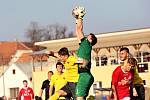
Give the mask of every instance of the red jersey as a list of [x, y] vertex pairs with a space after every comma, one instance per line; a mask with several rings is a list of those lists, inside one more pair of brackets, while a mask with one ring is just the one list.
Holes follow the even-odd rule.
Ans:
[[18, 100], [21, 100], [21, 95], [23, 98], [23, 100], [30, 100], [34, 99], [34, 94], [32, 88], [28, 87], [26, 88], [28, 89], [23, 88], [21, 89], [18, 96]]
[[124, 72], [121, 68], [120, 66], [118, 67], [113, 71], [112, 78], [112, 85], [114, 85], [116, 89], [117, 95], [119, 99], [119, 100], [124, 98], [125, 97], [130, 97], [130, 93], [129, 92], [130, 88], [130, 84], [129, 83], [127, 84], [123, 84], [125, 85], [121, 84], [122, 79], [123, 80], [130, 81], [132, 77], [132, 73], [130, 71], [128, 72]]

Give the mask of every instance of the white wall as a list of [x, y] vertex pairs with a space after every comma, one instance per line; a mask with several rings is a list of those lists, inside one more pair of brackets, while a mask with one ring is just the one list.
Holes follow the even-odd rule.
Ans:
[[[8, 97], [10, 97], [10, 93], [9, 88], [13, 88], [20, 87], [20, 89], [23, 85], [23, 82], [21, 81], [26, 80], [27, 80], [30, 87], [30, 83], [31, 84], [27, 76], [14, 64], [12, 64], [6, 71], [4, 74], [4, 78], [5, 88], [5, 95]], [[0, 79], [0, 96], [3, 96], [4, 94], [3, 88], [4, 90], [3, 83], [3, 76], [1, 76]], [[16, 74], [13, 74], [13, 71], [11, 70], [15, 69], [16, 70]]]

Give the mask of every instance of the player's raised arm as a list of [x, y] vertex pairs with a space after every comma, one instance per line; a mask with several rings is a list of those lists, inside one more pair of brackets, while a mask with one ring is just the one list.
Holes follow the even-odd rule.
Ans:
[[76, 33], [78, 41], [80, 42], [81, 39], [84, 38], [83, 27], [83, 23], [82, 19], [76, 19], [76, 24], [75, 29], [76, 27]]
[[77, 36], [78, 41], [80, 42], [81, 39], [84, 38], [83, 27], [83, 18], [85, 14], [85, 8], [83, 7], [77, 7], [73, 9], [72, 14], [76, 19], [75, 32]]

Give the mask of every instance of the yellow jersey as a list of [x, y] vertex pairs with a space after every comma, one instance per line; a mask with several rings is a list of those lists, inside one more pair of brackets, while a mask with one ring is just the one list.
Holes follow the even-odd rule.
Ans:
[[64, 73], [66, 74], [66, 78], [68, 82], [78, 82], [79, 75], [78, 72], [78, 64], [75, 62], [77, 62], [77, 58], [74, 56], [69, 56], [67, 60], [64, 64], [65, 69]]
[[139, 76], [138, 69], [137, 67], [133, 67], [135, 68], [132, 70], [134, 70], [133, 83], [134, 84], [143, 84], [143, 81], [141, 77]]
[[55, 89], [55, 93], [56, 92], [66, 85], [67, 83], [67, 79], [66, 81], [65, 74], [64, 73], [60, 74], [57, 73], [59, 72], [55, 72], [52, 76], [51, 79], [50, 84], [52, 87], [53, 85]]

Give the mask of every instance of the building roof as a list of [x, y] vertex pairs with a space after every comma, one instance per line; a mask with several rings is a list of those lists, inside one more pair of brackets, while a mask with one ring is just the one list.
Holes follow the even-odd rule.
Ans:
[[19, 62], [32, 62], [33, 60], [33, 56], [34, 58], [34, 62], [41, 61], [42, 60], [43, 61], [47, 61], [48, 60], [48, 56], [44, 54], [36, 55], [32, 55], [32, 53], [23, 53], [16, 62], [18, 63]]
[[0, 49], [1, 47], [0, 54], [0, 65], [4, 64], [8, 64], [12, 57], [16, 52], [18, 50], [31, 50], [31, 49], [22, 43], [20, 42], [15, 42], [17, 41], [13, 42], [0, 42]]
[[29, 53], [23, 53], [16, 62], [31, 62], [32, 60], [32, 58]]
[[[129, 45], [143, 43], [150, 43], [150, 28], [146, 28], [146, 29], [128, 30], [128, 31], [117, 32], [113, 32], [105, 34], [99, 34], [95, 36], [98, 38], [98, 42], [97, 43], [93, 48], [101, 48], [117, 46]], [[36, 42], [35, 45], [37, 45], [47, 47], [48, 50], [51, 50], [56, 52], [62, 47], [66, 47], [70, 49], [68, 50], [75, 50], [77, 49], [79, 45], [78, 44], [77, 38], [67, 38], [67, 39], [51, 40], [50, 41]]]

